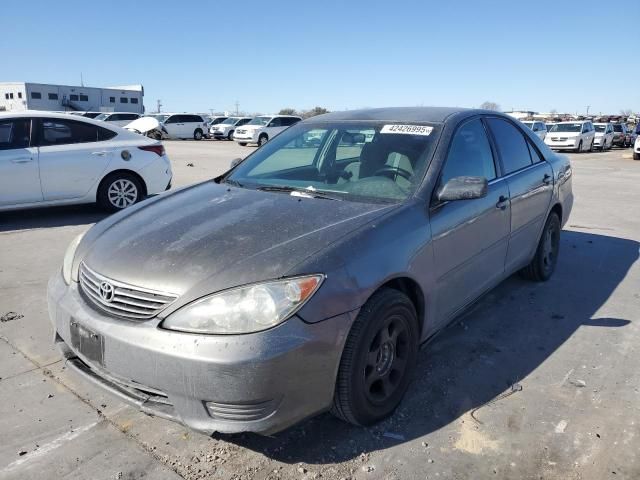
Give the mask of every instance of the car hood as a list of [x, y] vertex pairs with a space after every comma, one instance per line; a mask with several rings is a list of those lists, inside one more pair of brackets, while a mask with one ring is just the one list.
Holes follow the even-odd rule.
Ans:
[[566, 137], [570, 138], [580, 136], [580, 132], [552, 132], [548, 134], [555, 137]]
[[284, 276], [299, 263], [327, 247], [340, 238], [396, 207], [388, 204], [374, 204], [296, 197], [288, 194], [227, 187], [210, 181], [153, 199], [118, 214], [114, 221], [111, 217], [97, 224], [88, 232], [79, 248], [74, 264], [84, 261], [91, 269], [109, 278], [136, 286], [171, 293], [192, 299], [227, 288]]
[[150, 117], [142, 117], [127, 124], [124, 128], [143, 134], [156, 129], [160, 129], [160, 123], [157, 119]]
[[264, 128], [264, 126], [262, 125], [244, 125], [240, 127], [237, 128], [243, 129], [249, 131], [258, 130]]

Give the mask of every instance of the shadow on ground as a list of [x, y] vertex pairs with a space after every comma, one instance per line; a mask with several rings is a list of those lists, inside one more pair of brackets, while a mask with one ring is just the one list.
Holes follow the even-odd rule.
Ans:
[[79, 205], [75, 206], [53, 207], [44, 208], [20, 210], [5, 212], [0, 213], [0, 232], [5, 232], [18, 230], [35, 229], [79, 225], [83, 225], [97, 222], [107, 217], [109, 214], [93, 205]]
[[[488, 402], [531, 373], [559, 348], [579, 328], [623, 328], [630, 323], [627, 319], [595, 317], [596, 313], [620, 283], [638, 257], [638, 242], [613, 237], [566, 231], [562, 234], [560, 258], [555, 276], [547, 283], [530, 283], [514, 275], [486, 296], [470, 311], [461, 317], [422, 349], [416, 377], [400, 407], [391, 418], [371, 428], [359, 428], [343, 423], [326, 413], [272, 437], [262, 437], [251, 434], [217, 437], [286, 463], [303, 462], [310, 464], [321, 464], [347, 461], [365, 452], [384, 449], [431, 433], [453, 422], [463, 414]], [[384, 436], [388, 432], [401, 436], [395, 439]]]

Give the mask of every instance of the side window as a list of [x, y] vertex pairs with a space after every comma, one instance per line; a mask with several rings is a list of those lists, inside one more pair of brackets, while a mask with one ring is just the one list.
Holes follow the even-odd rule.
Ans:
[[19, 118], [21, 119], [5, 120], [0, 121], [0, 150], [16, 149], [29, 147], [30, 141], [30, 124], [31, 122], [29, 118]]
[[171, 115], [173, 116], [170, 116], [162, 123], [169, 124], [177, 123], [176, 119], [179, 117], [176, 115]]
[[40, 146], [44, 146], [69, 144], [93, 142], [97, 141], [98, 135], [98, 127], [87, 123], [63, 119], [50, 119], [44, 118], [42, 121], [42, 137], [40, 140]]
[[542, 161], [542, 158], [535, 147], [533, 146], [531, 142], [527, 141], [527, 143], [529, 150], [531, 158], [534, 164], [538, 163]]
[[499, 153], [505, 170], [504, 174], [508, 174], [531, 165], [531, 159], [528, 147], [524, 137], [518, 129], [506, 120], [495, 118], [489, 118], [487, 121], [496, 141], [497, 147]]
[[119, 114], [112, 114], [105, 120], [108, 121], [117, 121], [122, 120], [121, 115]]
[[484, 127], [480, 119], [474, 119], [464, 124], [457, 130], [451, 143], [445, 164], [442, 170], [440, 182], [442, 186], [452, 178], [463, 176], [476, 176], [483, 177], [490, 181], [496, 177], [496, 170], [492, 152]]
[[203, 123], [203, 119], [199, 116], [195, 115], [188, 115], [188, 122], [195, 123]]
[[99, 141], [103, 141], [108, 140], [114, 138], [117, 134], [114, 132], [108, 129], [101, 127], [97, 127], [98, 129], [97, 140]]
[[589, 128], [587, 123], [584, 123], [582, 129], [582, 133], [586, 133], [589, 132]]
[[121, 120], [131, 120], [131, 121], [135, 120], [140, 117], [136, 114], [120, 114]]
[[273, 118], [269, 124], [266, 126], [271, 127], [279, 127], [283, 126], [282, 122], [282, 118], [278, 117], [274, 118]]

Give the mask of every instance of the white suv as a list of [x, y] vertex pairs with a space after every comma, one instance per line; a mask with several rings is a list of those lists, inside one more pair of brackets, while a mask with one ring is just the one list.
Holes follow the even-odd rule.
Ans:
[[541, 121], [523, 121], [522, 123], [534, 132], [543, 142], [547, 134], [547, 129], [545, 123]]
[[235, 131], [238, 127], [241, 127], [251, 121], [253, 117], [229, 117], [223, 121], [211, 126], [209, 133], [210, 137], [217, 139], [224, 139], [233, 140], [233, 135]]
[[278, 134], [290, 126], [302, 120], [301, 117], [284, 115], [273, 115], [271, 116], [257, 116], [245, 125], [240, 128], [236, 129], [233, 135], [233, 139], [239, 143], [243, 147], [249, 143], [257, 144], [261, 146]]
[[107, 122], [111, 125], [116, 125], [122, 127], [139, 118], [141, 115], [136, 113], [126, 112], [107, 112], [96, 116], [94, 119], [98, 121], [102, 121]]
[[546, 137], [544, 141], [551, 149], [558, 150], [571, 150], [577, 152], [588, 151], [592, 151], [594, 146], [595, 130], [591, 121], [573, 121], [569, 122], [564, 122], [556, 123]]
[[202, 116], [195, 114], [177, 113], [175, 114], [163, 114], [167, 116], [161, 121], [156, 114], [154, 117], [159, 120], [166, 138], [173, 139], [190, 139], [201, 140], [208, 131], [208, 125]]
[[606, 149], [611, 149], [613, 145], [614, 129], [612, 123], [594, 123], [595, 132], [594, 145], [595, 147], [599, 147], [602, 152]]

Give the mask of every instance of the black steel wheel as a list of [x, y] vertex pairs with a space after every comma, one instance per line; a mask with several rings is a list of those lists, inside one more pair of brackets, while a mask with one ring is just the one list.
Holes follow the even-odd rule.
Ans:
[[356, 425], [369, 425], [381, 420], [393, 413], [404, 395], [411, 379], [417, 359], [419, 340], [418, 322], [415, 307], [409, 298], [402, 292], [389, 288], [385, 288], [375, 293], [363, 307], [350, 332], [342, 356], [337, 380], [332, 413], [343, 420]]

